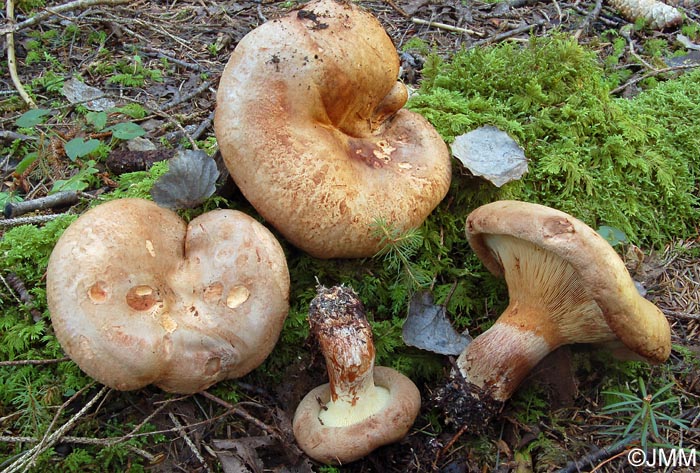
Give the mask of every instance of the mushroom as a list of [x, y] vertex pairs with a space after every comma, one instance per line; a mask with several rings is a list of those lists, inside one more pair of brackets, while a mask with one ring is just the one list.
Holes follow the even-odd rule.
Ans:
[[398, 81], [399, 59], [395, 48], [378, 20], [351, 2], [322, 0], [310, 3], [282, 18], [265, 23], [248, 34], [237, 45], [222, 75], [218, 90], [215, 131], [223, 159], [235, 183], [255, 209], [290, 242], [315, 257], [323, 258], [372, 256], [380, 250], [380, 239], [373, 231], [373, 224], [381, 219], [401, 232], [420, 226], [447, 193], [451, 178], [451, 164], [447, 146], [433, 127], [420, 115], [402, 108], [408, 97], [406, 87]]
[[84, 372], [105, 385], [120, 390], [137, 389], [152, 383], [166, 391], [178, 393], [198, 392], [221, 380], [240, 377], [257, 367], [274, 348], [288, 311], [289, 279], [284, 253], [274, 236], [253, 218], [235, 210], [217, 210], [200, 215], [187, 224], [175, 213], [144, 199], [122, 199], [104, 203], [86, 212], [67, 228], [52, 251], [47, 268], [47, 300], [56, 336], [66, 352]]
[[341, 464], [351, 462], [363, 457], [380, 446], [395, 442], [404, 437], [414, 422], [420, 408], [421, 400], [419, 391], [410, 379], [391, 368], [374, 366], [375, 353], [371, 329], [365, 315], [364, 307], [353, 290], [345, 286], [336, 286], [331, 288], [319, 287], [317, 296], [310, 304], [309, 321], [312, 332], [318, 340], [326, 361], [329, 382], [310, 391], [298, 405], [293, 421], [293, 431], [299, 446], [312, 458], [325, 464]]
[[477, 208], [467, 217], [466, 234], [471, 247], [489, 271], [498, 276], [504, 276], [508, 286], [509, 305], [493, 326], [473, 340], [458, 358], [457, 365], [465, 380], [497, 402], [507, 400], [533, 367], [550, 352], [565, 344], [584, 343], [598, 343], [652, 363], [664, 362], [670, 354], [670, 327], [663, 313], [652, 303], [640, 295], [622, 260], [611, 246], [599, 234], [579, 220], [563, 212], [537, 204], [514, 201], [498, 201]]

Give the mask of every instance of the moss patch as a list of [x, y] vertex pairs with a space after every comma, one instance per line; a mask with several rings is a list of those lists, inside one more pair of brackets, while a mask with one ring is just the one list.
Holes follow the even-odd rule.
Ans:
[[[523, 147], [530, 162], [530, 171], [521, 181], [508, 184], [499, 190], [489, 189], [479, 203], [496, 198], [513, 198], [552, 206], [578, 217], [593, 227], [608, 225], [622, 230], [633, 243], [660, 246], [672, 239], [693, 235], [699, 216], [697, 192], [697, 170], [700, 160], [700, 99], [697, 92], [700, 81], [700, 71], [690, 72], [673, 81], [658, 82], [632, 100], [612, 97], [609, 92], [614, 79], [606, 75], [595, 54], [571, 39], [553, 38], [534, 38], [525, 46], [506, 42], [496, 47], [458, 52], [448, 63], [434, 56], [426, 64], [423, 83], [418, 95], [411, 100], [410, 107], [428, 118], [449, 143], [457, 136], [483, 125], [494, 125], [509, 133]], [[493, 186], [479, 182], [480, 187]]]

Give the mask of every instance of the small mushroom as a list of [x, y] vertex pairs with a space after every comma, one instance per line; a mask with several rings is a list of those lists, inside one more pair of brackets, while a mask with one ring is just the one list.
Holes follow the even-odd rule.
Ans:
[[300, 446], [311, 458], [326, 464], [341, 464], [351, 462], [363, 457], [380, 446], [395, 442], [405, 436], [415, 420], [421, 405], [420, 393], [410, 379], [390, 368], [374, 366], [375, 353], [371, 329], [365, 315], [364, 307], [352, 289], [344, 286], [336, 286], [331, 288], [318, 287], [318, 295], [310, 304], [309, 321], [312, 332], [318, 340], [326, 362], [330, 382], [314, 389], [305, 396], [297, 408], [293, 421], [293, 432]]
[[450, 156], [446, 145], [434, 128], [420, 115], [403, 108], [408, 96], [405, 86], [398, 81], [399, 60], [395, 47], [377, 19], [352, 2], [322, 0], [309, 3], [282, 18], [265, 23], [244, 37], [237, 45], [222, 75], [218, 90], [215, 130], [223, 159], [234, 181], [254, 208], [290, 242], [315, 257], [323, 258], [372, 256], [380, 250], [380, 238], [373, 234], [373, 223], [381, 219], [401, 232], [418, 227], [447, 193], [451, 178]]
[[663, 313], [652, 303], [640, 295], [623, 262], [612, 247], [596, 232], [582, 222], [563, 212], [540, 205], [515, 201], [498, 201], [477, 208], [467, 217], [466, 232], [471, 248], [493, 274], [506, 277], [509, 295], [509, 305], [493, 326], [473, 340], [458, 358], [457, 365], [465, 379], [496, 401], [506, 401], [534, 366], [549, 353], [564, 344], [583, 343], [604, 344], [626, 354], [654, 363], [664, 362], [670, 354], [670, 327]]
[[261, 363], [273, 349], [288, 311], [289, 277], [284, 253], [272, 234], [251, 217], [235, 210], [215, 210], [195, 218], [188, 225], [175, 213], [143, 199], [121, 199], [102, 204], [88, 211], [69, 226], [52, 250], [47, 271], [47, 300], [56, 336], [67, 354], [89, 375], [103, 384], [119, 390], [137, 389], [152, 383], [169, 392], [184, 393], [198, 392], [221, 380], [243, 376]]

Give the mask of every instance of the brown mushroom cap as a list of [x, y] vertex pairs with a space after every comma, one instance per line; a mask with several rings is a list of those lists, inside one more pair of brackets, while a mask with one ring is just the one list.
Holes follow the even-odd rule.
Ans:
[[305, 453], [319, 462], [330, 464], [343, 464], [358, 460], [377, 448], [397, 441], [404, 437], [413, 425], [421, 404], [420, 393], [412, 381], [400, 373], [390, 368], [378, 366], [374, 368], [374, 385], [388, 389], [390, 397], [384, 408], [360, 422], [347, 426], [337, 427], [325, 426], [318, 420], [322, 407], [330, 401], [331, 395], [330, 384], [321, 385], [309, 392], [303, 399], [297, 408], [293, 421], [293, 428], [296, 440]]
[[402, 108], [408, 98], [405, 86], [397, 81], [399, 60], [391, 40], [375, 18], [352, 3], [331, 0], [310, 3], [282, 18], [265, 23], [244, 37], [236, 47], [222, 76], [218, 91], [215, 130], [222, 155], [233, 178], [245, 196], [262, 216], [296, 246], [319, 258], [371, 256], [379, 250], [379, 239], [372, 234], [373, 223], [381, 218], [401, 232], [419, 226], [447, 193], [451, 177], [450, 158], [448, 148], [433, 127], [419, 115]]
[[243, 376], [261, 363], [273, 349], [288, 311], [289, 279], [284, 253], [273, 235], [254, 219], [238, 211], [218, 210], [203, 214], [187, 224], [175, 213], [143, 199], [122, 199], [108, 202], [91, 209], [69, 226], [57, 243], [50, 257], [47, 273], [47, 299], [56, 335], [67, 354], [89, 375], [100, 382], [119, 390], [136, 389], [152, 383], [169, 392], [188, 393], [200, 391], [221, 380]]
[[651, 362], [663, 362], [670, 354], [670, 327], [663, 313], [654, 305], [639, 294], [623, 262], [612, 247], [594, 230], [568, 214], [545, 206], [517, 201], [498, 201], [477, 208], [467, 217], [466, 230], [470, 246], [493, 274], [505, 277], [508, 285], [510, 304], [495, 325], [475, 339], [458, 358], [458, 365], [468, 381], [493, 392], [494, 399], [506, 400], [527, 373], [541, 358], [561, 345], [573, 343], [613, 343], [618, 340], [631, 352]]

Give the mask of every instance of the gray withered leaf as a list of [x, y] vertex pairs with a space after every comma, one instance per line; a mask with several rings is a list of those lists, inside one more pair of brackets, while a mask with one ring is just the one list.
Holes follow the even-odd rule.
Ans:
[[105, 93], [99, 89], [88, 85], [74, 78], [64, 81], [61, 92], [69, 101], [74, 104], [79, 103], [84, 105], [88, 110], [95, 111], [105, 111], [115, 107], [115, 101], [105, 97]]
[[452, 154], [474, 175], [483, 177], [499, 187], [508, 182], [519, 179], [528, 169], [528, 164], [523, 149], [506, 133], [493, 126], [483, 126], [465, 134], [456, 137], [451, 146]]
[[204, 152], [200, 150], [179, 150], [169, 162], [168, 171], [155, 182], [151, 190], [151, 195], [154, 201], [159, 205], [173, 210], [196, 207], [202, 203], [215, 192], [215, 184], [219, 174], [215, 161]]
[[458, 333], [452, 326], [447, 316], [445, 306], [433, 304], [433, 295], [428, 291], [419, 291], [411, 299], [407, 318], [403, 325], [402, 334], [404, 342], [408, 345], [444, 355], [459, 355], [472, 339], [467, 335]]

